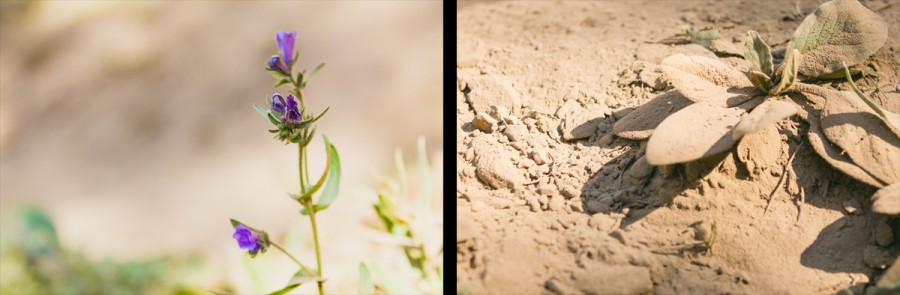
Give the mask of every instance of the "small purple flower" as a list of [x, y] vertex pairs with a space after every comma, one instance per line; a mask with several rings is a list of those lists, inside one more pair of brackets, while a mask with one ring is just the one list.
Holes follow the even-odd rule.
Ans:
[[271, 110], [278, 113], [284, 113], [285, 111], [286, 104], [284, 99], [281, 95], [277, 93], [273, 93], [271, 106], [270, 107]]
[[278, 55], [274, 55], [269, 59], [268, 63], [268, 67], [269, 69], [278, 71], [287, 75], [290, 75], [290, 70], [289, 70], [287, 65], [283, 62], [282, 61], [280, 56]]
[[237, 240], [238, 244], [241, 249], [248, 250], [252, 254], [256, 254], [261, 248], [259, 241], [259, 234], [250, 230], [242, 224], [238, 224], [235, 229], [233, 236], [233, 238]]
[[282, 56], [286, 65], [290, 66], [292, 61], [294, 50], [294, 46], [297, 33], [296, 30], [292, 31], [289, 33], [279, 30], [276, 34], [276, 41], [279, 48]]
[[298, 124], [296, 123], [300, 123], [301, 118], [301, 114], [298, 108], [297, 102], [292, 94], [288, 94], [284, 114], [282, 118], [282, 121]]

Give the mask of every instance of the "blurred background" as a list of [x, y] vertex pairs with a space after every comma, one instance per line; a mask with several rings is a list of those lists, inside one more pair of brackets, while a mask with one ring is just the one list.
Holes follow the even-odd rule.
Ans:
[[[356, 293], [359, 261], [374, 261], [412, 278], [405, 255], [378, 233], [378, 217], [372, 209], [377, 190], [396, 174], [394, 150], [400, 149], [413, 168], [418, 136], [424, 136], [434, 200], [430, 208], [441, 226], [442, 4], [436, 1], [310, 1], [181, 1], [5, 1], [0, 2], [0, 262], [0, 293], [186, 293], [222, 290], [238, 293], [261, 293], [280, 289], [296, 270], [296, 265], [275, 250], [251, 260], [234, 242], [229, 217], [264, 230], [307, 264], [314, 265], [309, 219], [298, 214], [300, 206], [285, 193], [298, 191], [296, 147], [276, 142], [267, 130], [271, 125], [251, 108], [273, 92], [274, 78], [264, 70], [268, 57], [278, 52], [274, 37], [276, 30], [298, 30], [296, 71], [327, 63], [303, 91], [309, 108], [316, 113], [331, 105], [329, 113], [318, 123], [319, 134], [326, 134], [339, 150], [343, 166], [341, 194], [331, 208], [318, 215], [327, 292]], [[310, 171], [317, 176], [324, 167], [324, 151], [320, 137], [310, 145]], [[315, 293], [315, 284], [301, 286], [292, 293]]]

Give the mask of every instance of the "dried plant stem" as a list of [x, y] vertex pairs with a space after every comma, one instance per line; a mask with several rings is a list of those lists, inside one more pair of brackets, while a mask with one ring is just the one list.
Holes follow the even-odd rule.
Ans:
[[766, 206], [763, 213], [767, 213], [770, 204], [775, 194], [780, 186], [786, 177], [788, 170], [792, 163], [797, 153], [802, 146], [802, 142], [794, 152], [789, 158], [787, 163], [785, 165], [782, 174], [777, 183], [769, 195]]

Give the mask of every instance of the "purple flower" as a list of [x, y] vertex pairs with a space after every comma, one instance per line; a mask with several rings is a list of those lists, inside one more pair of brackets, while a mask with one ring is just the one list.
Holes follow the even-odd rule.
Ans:
[[300, 123], [301, 118], [301, 114], [298, 108], [297, 102], [292, 94], [289, 94], [287, 97], [286, 105], [284, 114], [281, 121], [284, 121], [297, 124]]
[[294, 46], [297, 33], [295, 30], [289, 33], [279, 30], [276, 34], [276, 41], [279, 48], [282, 56], [286, 65], [290, 66], [292, 61], [294, 50]]
[[233, 238], [237, 240], [238, 244], [241, 249], [248, 250], [252, 254], [256, 254], [261, 248], [259, 238], [259, 234], [249, 229], [242, 224], [238, 224], [235, 229], [233, 236]]
[[272, 101], [271, 104], [270, 109], [275, 112], [280, 113], [284, 113], [285, 111], [286, 104], [284, 99], [281, 95], [277, 93], [273, 93]]
[[269, 59], [268, 64], [268, 69], [278, 71], [287, 75], [290, 75], [290, 70], [289, 70], [287, 65], [282, 61], [280, 56], [278, 55], [274, 55]]

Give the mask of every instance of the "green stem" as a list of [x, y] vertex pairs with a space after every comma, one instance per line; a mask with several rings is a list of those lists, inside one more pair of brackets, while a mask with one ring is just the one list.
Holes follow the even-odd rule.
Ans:
[[887, 117], [883, 110], [862, 92], [854, 82], [848, 67], [844, 64], [843, 64], [846, 77], [851, 87], [858, 96], [881, 117], [886, 119]]
[[[322, 273], [322, 267], [320, 249], [318, 240], [317, 227], [315, 216], [316, 213], [313, 207], [311, 200], [308, 200], [307, 206], [307, 210], [309, 214], [312, 226], [314, 242], [316, 254], [317, 270], [317, 274], [319, 278], [323, 278]], [[320, 295], [324, 294], [323, 289], [323, 281], [317, 281], [319, 293]]]
[[290, 258], [301, 267], [304, 271], [308, 273], [312, 273], [309, 269], [296, 258], [277, 244], [273, 242], [270, 241], [270, 245], [274, 246], [275, 248], [279, 250]]

